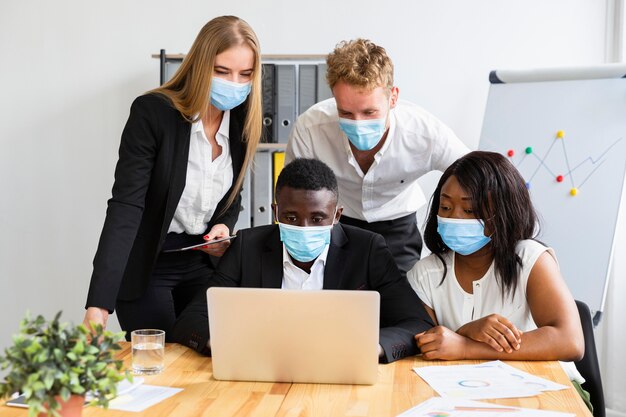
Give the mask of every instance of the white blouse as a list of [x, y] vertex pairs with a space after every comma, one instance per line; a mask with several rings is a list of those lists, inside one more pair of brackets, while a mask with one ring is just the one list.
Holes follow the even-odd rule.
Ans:
[[[501, 287], [495, 277], [494, 261], [482, 278], [473, 282], [473, 294], [466, 293], [460, 285], [455, 274], [454, 252], [450, 251], [443, 255], [447, 268], [445, 280], [440, 284], [444, 269], [441, 260], [433, 254], [417, 262], [407, 275], [409, 282], [424, 304], [434, 310], [438, 323], [454, 331], [467, 323], [492, 314], [498, 314], [506, 318], [522, 331], [530, 331], [536, 329], [526, 298], [526, 292], [529, 275], [541, 253], [548, 252], [558, 264], [555, 253], [552, 249], [534, 240], [521, 240], [516, 247], [516, 252], [522, 262], [522, 266], [514, 295], [508, 293], [506, 298], [502, 297]], [[560, 362], [570, 379], [584, 384], [584, 379], [577, 370], [573, 362]]]
[[447, 275], [441, 284], [444, 268], [441, 260], [432, 254], [421, 260], [408, 272], [407, 277], [411, 285], [424, 304], [433, 309], [440, 324], [455, 331], [465, 324], [494, 313], [504, 316], [523, 332], [538, 328], [532, 318], [529, 306], [526, 300], [526, 289], [529, 275], [536, 261], [541, 254], [546, 251], [556, 260], [555, 251], [533, 240], [524, 240], [519, 242], [516, 247], [516, 252], [522, 261], [522, 267], [514, 294], [508, 293], [506, 299], [502, 297], [501, 287], [495, 276], [494, 263], [493, 261], [485, 275], [480, 279], [473, 282], [473, 294], [466, 293], [460, 285], [455, 274], [454, 252], [450, 251], [442, 255], [447, 267]]
[[220, 156], [213, 160], [212, 147], [205, 134], [201, 119], [191, 125], [190, 144], [185, 186], [170, 226], [168, 232], [181, 233], [196, 235], [204, 233], [208, 223], [212, 217], [219, 202], [231, 187], [233, 180], [233, 169], [229, 143], [230, 111], [225, 111], [215, 139], [222, 150]]

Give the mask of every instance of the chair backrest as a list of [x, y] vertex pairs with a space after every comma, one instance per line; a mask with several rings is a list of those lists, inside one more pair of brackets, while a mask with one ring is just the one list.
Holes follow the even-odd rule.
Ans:
[[576, 300], [578, 310], [584, 335], [585, 351], [583, 358], [579, 361], [575, 363], [578, 370], [586, 381], [582, 386], [590, 395], [590, 400], [594, 408], [593, 417], [605, 417], [606, 413], [602, 384], [593, 329], [593, 324], [590, 309], [584, 302]]

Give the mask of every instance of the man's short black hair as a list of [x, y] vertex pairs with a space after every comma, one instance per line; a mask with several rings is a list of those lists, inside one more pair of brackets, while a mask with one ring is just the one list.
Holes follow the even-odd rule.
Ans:
[[276, 196], [278, 197], [282, 188], [286, 186], [296, 189], [316, 191], [326, 189], [332, 192], [337, 200], [338, 196], [338, 189], [337, 180], [335, 175], [331, 168], [321, 161], [316, 159], [301, 158], [297, 158], [285, 166], [278, 177], [276, 185]]

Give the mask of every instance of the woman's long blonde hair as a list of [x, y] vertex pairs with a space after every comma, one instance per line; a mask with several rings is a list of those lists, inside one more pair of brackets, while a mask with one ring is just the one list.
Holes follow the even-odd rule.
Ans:
[[246, 150], [243, 165], [227, 201], [226, 205], [219, 215], [223, 214], [231, 205], [240, 191], [248, 167], [253, 160], [262, 132], [261, 71], [261, 58], [259, 41], [253, 30], [247, 22], [235, 16], [221, 16], [211, 20], [201, 29], [190, 50], [172, 79], [150, 92], [163, 94], [169, 98], [177, 110], [190, 122], [201, 120], [208, 113], [210, 102], [210, 91], [216, 56], [232, 47], [244, 44], [249, 46], [254, 54], [254, 65], [253, 69], [250, 95], [247, 99], [247, 110], [242, 139], [246, 144]]

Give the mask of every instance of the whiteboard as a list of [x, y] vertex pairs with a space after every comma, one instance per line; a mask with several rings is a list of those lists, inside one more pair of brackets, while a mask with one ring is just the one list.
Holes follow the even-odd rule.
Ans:
[[555, 249], [562, 274], [575, 298], [584, 301], [596, 313], [595, 322], [599, 320], [605, 299], [615, 233], [626, 167], [626, 77], [626, 66], [608, 65], [594, 68], [539, 71], [493, 72], [490, 77], [491, 82], [480, 141], [479, 149], [503, 153], [516, 166], [524, 178], [541, 221], [539, 240]]

